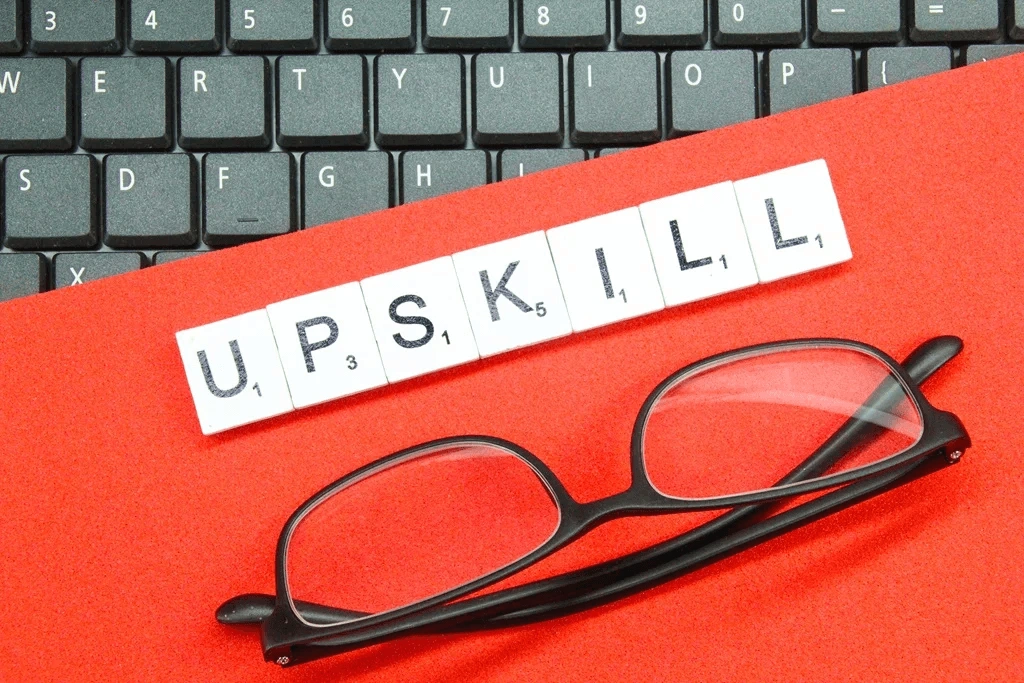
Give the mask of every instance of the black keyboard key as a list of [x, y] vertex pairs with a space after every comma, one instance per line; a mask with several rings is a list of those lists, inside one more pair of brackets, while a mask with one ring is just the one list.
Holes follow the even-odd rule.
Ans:
[[425, 26], [423, 44], [427, 49], [474, 49], [507, 50], [513, 46], [511, 0], [425, 0]]
[[[23, 44], [22, 0], [0, 0], [0, 54], [7, 53], [18, 53], [21, 49]], [[2, 297], [2, 290], [0, 290], [0, 297]]]
[[617, 41], [621, 47], [663, 47], [700, 46], [705, 43], [707, 36], [704, 0], [619, 0], [619, 29]]
[[71, 93], [72, 66], [65, 59], [38, 58], [34, 59], [0, 59], [0, 151], [67, 150], [73, 145]]
[[254, 56], [239, 57], [212, 57], [182, 58], [179, 63], [179, 96], [180, 100], [179, 143], [185, 149], [266, 148], [270, 143], [270, 119], [267, 103], [270, 73], [267, 58]]
[[220, 50], [221, 20], [218, 0], [130, 0], [129, 49], [139, 53], [214, 53]]
[[463, 97], [465, 76], [463, 59], [460, 55], [448, 54], [424, 55], [382, 55], [376, 58], [376, 143], [382, 147], [399, 146], [424, 146], [463, 145], [466, 139]]
[[4, 217], [4, 245], [14, 249], [89, 248], [97, 243], [97, 202], [95, 161], [88, 155], [68, 155], [64, 156], [9, 156], [4, 161], [5, 210]]
[[715, 42], [721, 45], [797, 45], [803, 40], [803, 0], [717, 0], [718, 21]]
[[367, 106], [367, 67], [365, 58], [358, 55], [280, 57], [278, 61], [278, 142], [282, 147], [295, 148], [318, 146], [365, 146], [369, 141], [369, 122]]
[[529, 49], [564, 48], [569, 49], [592, 48], [605, 48], [609, 41], [609, 32], [606, 0], [521, 0], [521, 30], [520, 47]]
[[1024, 45], [1004, 44], [999, 45], [974, 45], [968, 46], [965, 52], [967, 65], [974, 64], [1002, 57], [1024, 52]]
[[196, 256], [208, 252], [198, 251], [162, 251], [154, 254], [153, 265], [160, 265]]
[[266, 153], [262, 154], [208, 154], [204, 159], [204, 200], [205, 206], [204, 241], [211, 246], [232, 245], [290, 232], [295, 226], [295, 208], [292, 192], [292, 159], [288, 153]]
[[613, 148], [603, 148], [596, 151], [595, 158], [601, 158], [628, 151], [636, 148], [632, 147], [617, 147]]
[[456, 151], [439, 151], [405, 152], [400, 156], [400, 173], [401, 203], [405, 204], [415, 201], [485, 184], [490, 181], [490, 159], [486, 152], [479, 150], [458, 150]]
[[317, 49], [319, 32], [313, 0], [235, 0], [230, 3], [227, 45], [230, 50], [237, 52], [289, 51], [313, 51]]
[[45, 291], [47, 281], [46, 260], [41, 254], [0, 254], [0, 302], [9, 300]]
[[981, 40], [994, 40], [1000, 38], [999, 13], [999, 0], [915, 0], [912, 4], [913, 14], [910, 33], [910, 38], [917, 42], [931, 42]]
[[499, 175], [502, 180], [517, 177], [521, 177], [527, 174], [586, 160], [586, 152], [581, 149], [558, 148], [554, 149], [539, 149], [505, 150], [499, 153]]
[[853, 52], [843, 47], [824, 47], [814, 50], [772, 50], [766, 57], [768, 64], [768, 90], [769, 112], [776, 114], [853, 93]]
[[872, 89], [951, 69], [951, 50], [944, 46], [918, 46], [916, 47], [890, 47], [870, 48], [865, 54], [868, 89]]
[[115, 53], [120, 51], [121, 3], [115, 0], [36, 0], [31, 3], [31, 48], [38, 53]]
[[410, 50], [416, 46], [412, 0], [324, 0], [327, 4], [327, 24], [325, 42], [328, 50], [337, 51]]
[[1016, 0], [1008, 6], [1008, 11], [1010, 16], [1009, 23], [1009, 33], [1011, 37], [1018, 40], [1024, 38], [1024, 0]]
[[658, 141], [661, 136], [661, 125], [659, 95], [659, 58], [655, 52], [580, 52], [572, 55], [570, 63], [572, 103], [571, 118], [571, 140], [578, 144], [611, 143], [638, 143]]
[[755, 83], [756, 57], [751, 50], [718, 50], [714, 51], [675, 51], [669, 56], [666, 73], [670, 102], [668, 108], [668, 137], [709, 130], [756, 118], [757, 111], [757, 92]]
[[390, 155], [385, 152], [356, 152], [308, 153], [303, 156], [303, 227], [310, 227], [387, 208], [391, 205], [392, 189], [392, 168]]
[[197, 171], [195, 162], [189, 154], [148, 154], [144, 155], [108, 155], [105, 159], [105, 244], [115, 248], [152, 248], [189, 246], [196, 243], [198, 235]]
[[54, 286], [58, 288], [80, 285], [106, 277], [122, 274], [141, 269], [143, 265], [143, 255], [137, 252], [115, 252], [91, 253], [61, 253], [54, 256]]
[[562, 69], [560, 55], [551, 53], [482, 54], [473, 57], [474, 126], [474, 141], [479, 145], [518, 144], [561, 144], [563, 137], [562, 89]]
[[167, 149], [174, 143], [171, 130], [172, 90], [172, 70], [169, 62], [162, 57], [115, 58], [85, 58], [80, 63], [81, 125], [81, 146], [91, 150], [136, 149]]
[[848, 95], [853, 94], [853, 55], [851, 50], [843, 48], [822, 48], [813, 50], [801, 49], [772, 50], [766, 58], [768, 63], [770, 113], [778, 113]]
[[816, 0], [816, 13], [817, 23], [813, 36], [814, 40], [820, 43], [831, 44], [898, 42], [901, 37], [901, 13], [900, 0]]

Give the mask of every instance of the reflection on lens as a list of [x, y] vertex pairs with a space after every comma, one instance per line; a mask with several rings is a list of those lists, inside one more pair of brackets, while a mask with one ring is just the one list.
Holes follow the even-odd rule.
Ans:
[[884, 460], [915, 446], [924, 429], [919, 409], [900, 380], [882, 360], [862, 350], [840, 344], [810, 343], [806, 346], [755, 352], [733, 357], [683, 376], [663, 391], [646, 421], [643, 442], [643, 461], [652, 485], [666, 496], [685, 498], [707, 498], [762, 490], [771, 487], [819, 449], [843, 427], [847, 437], [827, 475], [845, 472]]
[[[390, 611], [443, 593], [504, 568], [540, 547], [556, 532], [561, 515], [550, 490], [528, 462], [512, 452], [491, 444], [461, 442], [419, 451], [374, 470], [332, 493], [301, 520], [288, 541], [286, 561], [287, 583], [291, 600], [374, 614]], [[317, 618], [316, 626], [333, 625]]]

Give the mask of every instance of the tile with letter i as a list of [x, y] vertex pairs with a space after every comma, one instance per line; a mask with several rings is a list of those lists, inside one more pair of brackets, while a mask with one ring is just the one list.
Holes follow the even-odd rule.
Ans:
[[760, 282], [768, 282], [822, 268], [849, 260], [853, 257], [825, 161], [821, 159], [735, 182], [734, 186]]
[[260, 310], [175, 333], [203, 434], [208, 435], [293, 411], [293, 407], [267, 313]]
[[632, 207], [563, 226], [547, 231], [547, 237], [574, 331], [579, 332], [660, 310], [665, 306], [638, 208]]
[[482, 358], [570, 334], [572, 329], [544, 231], [540, 231], [454, 254], [453, 260], [479, 351]]
[[666, 305], [675, 306], [758, 284], [758, 278], [731, 181], [641, 204], [639, 209]]
[[269, 305], [267, 309], [294, 407], [298, 409], [386, 385], [387, 381], [359, 283], [354, 282]]
[[388, 380], [393, 383], [478, 359], [479, 355], [451, 257], [447, 256], [365, 279], [361, 283], [365, 302]]

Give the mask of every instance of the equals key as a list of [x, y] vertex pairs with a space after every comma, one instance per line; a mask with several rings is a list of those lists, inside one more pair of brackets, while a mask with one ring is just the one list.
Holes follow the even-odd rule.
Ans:
[[204, 241], [211, 246], [227, 246], [287, 233], [295, 226], [295, 207], [292, 190], [292, 158], [286, 153], [235, 154], [208, 154], [204, 160]]
[[816, 42], [830, 44], [896, 42], [901, 38], [901, 19], [900, 0], [816, 0], [817, 24], [813, 37]]

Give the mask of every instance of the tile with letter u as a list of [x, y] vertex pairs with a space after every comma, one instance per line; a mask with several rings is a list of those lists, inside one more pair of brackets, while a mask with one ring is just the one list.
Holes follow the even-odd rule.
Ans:
[[203, 434], [209, 435], [293, 411], [293, 407], [266, 310], [259, 310], [176, 333], [176, 337]]

